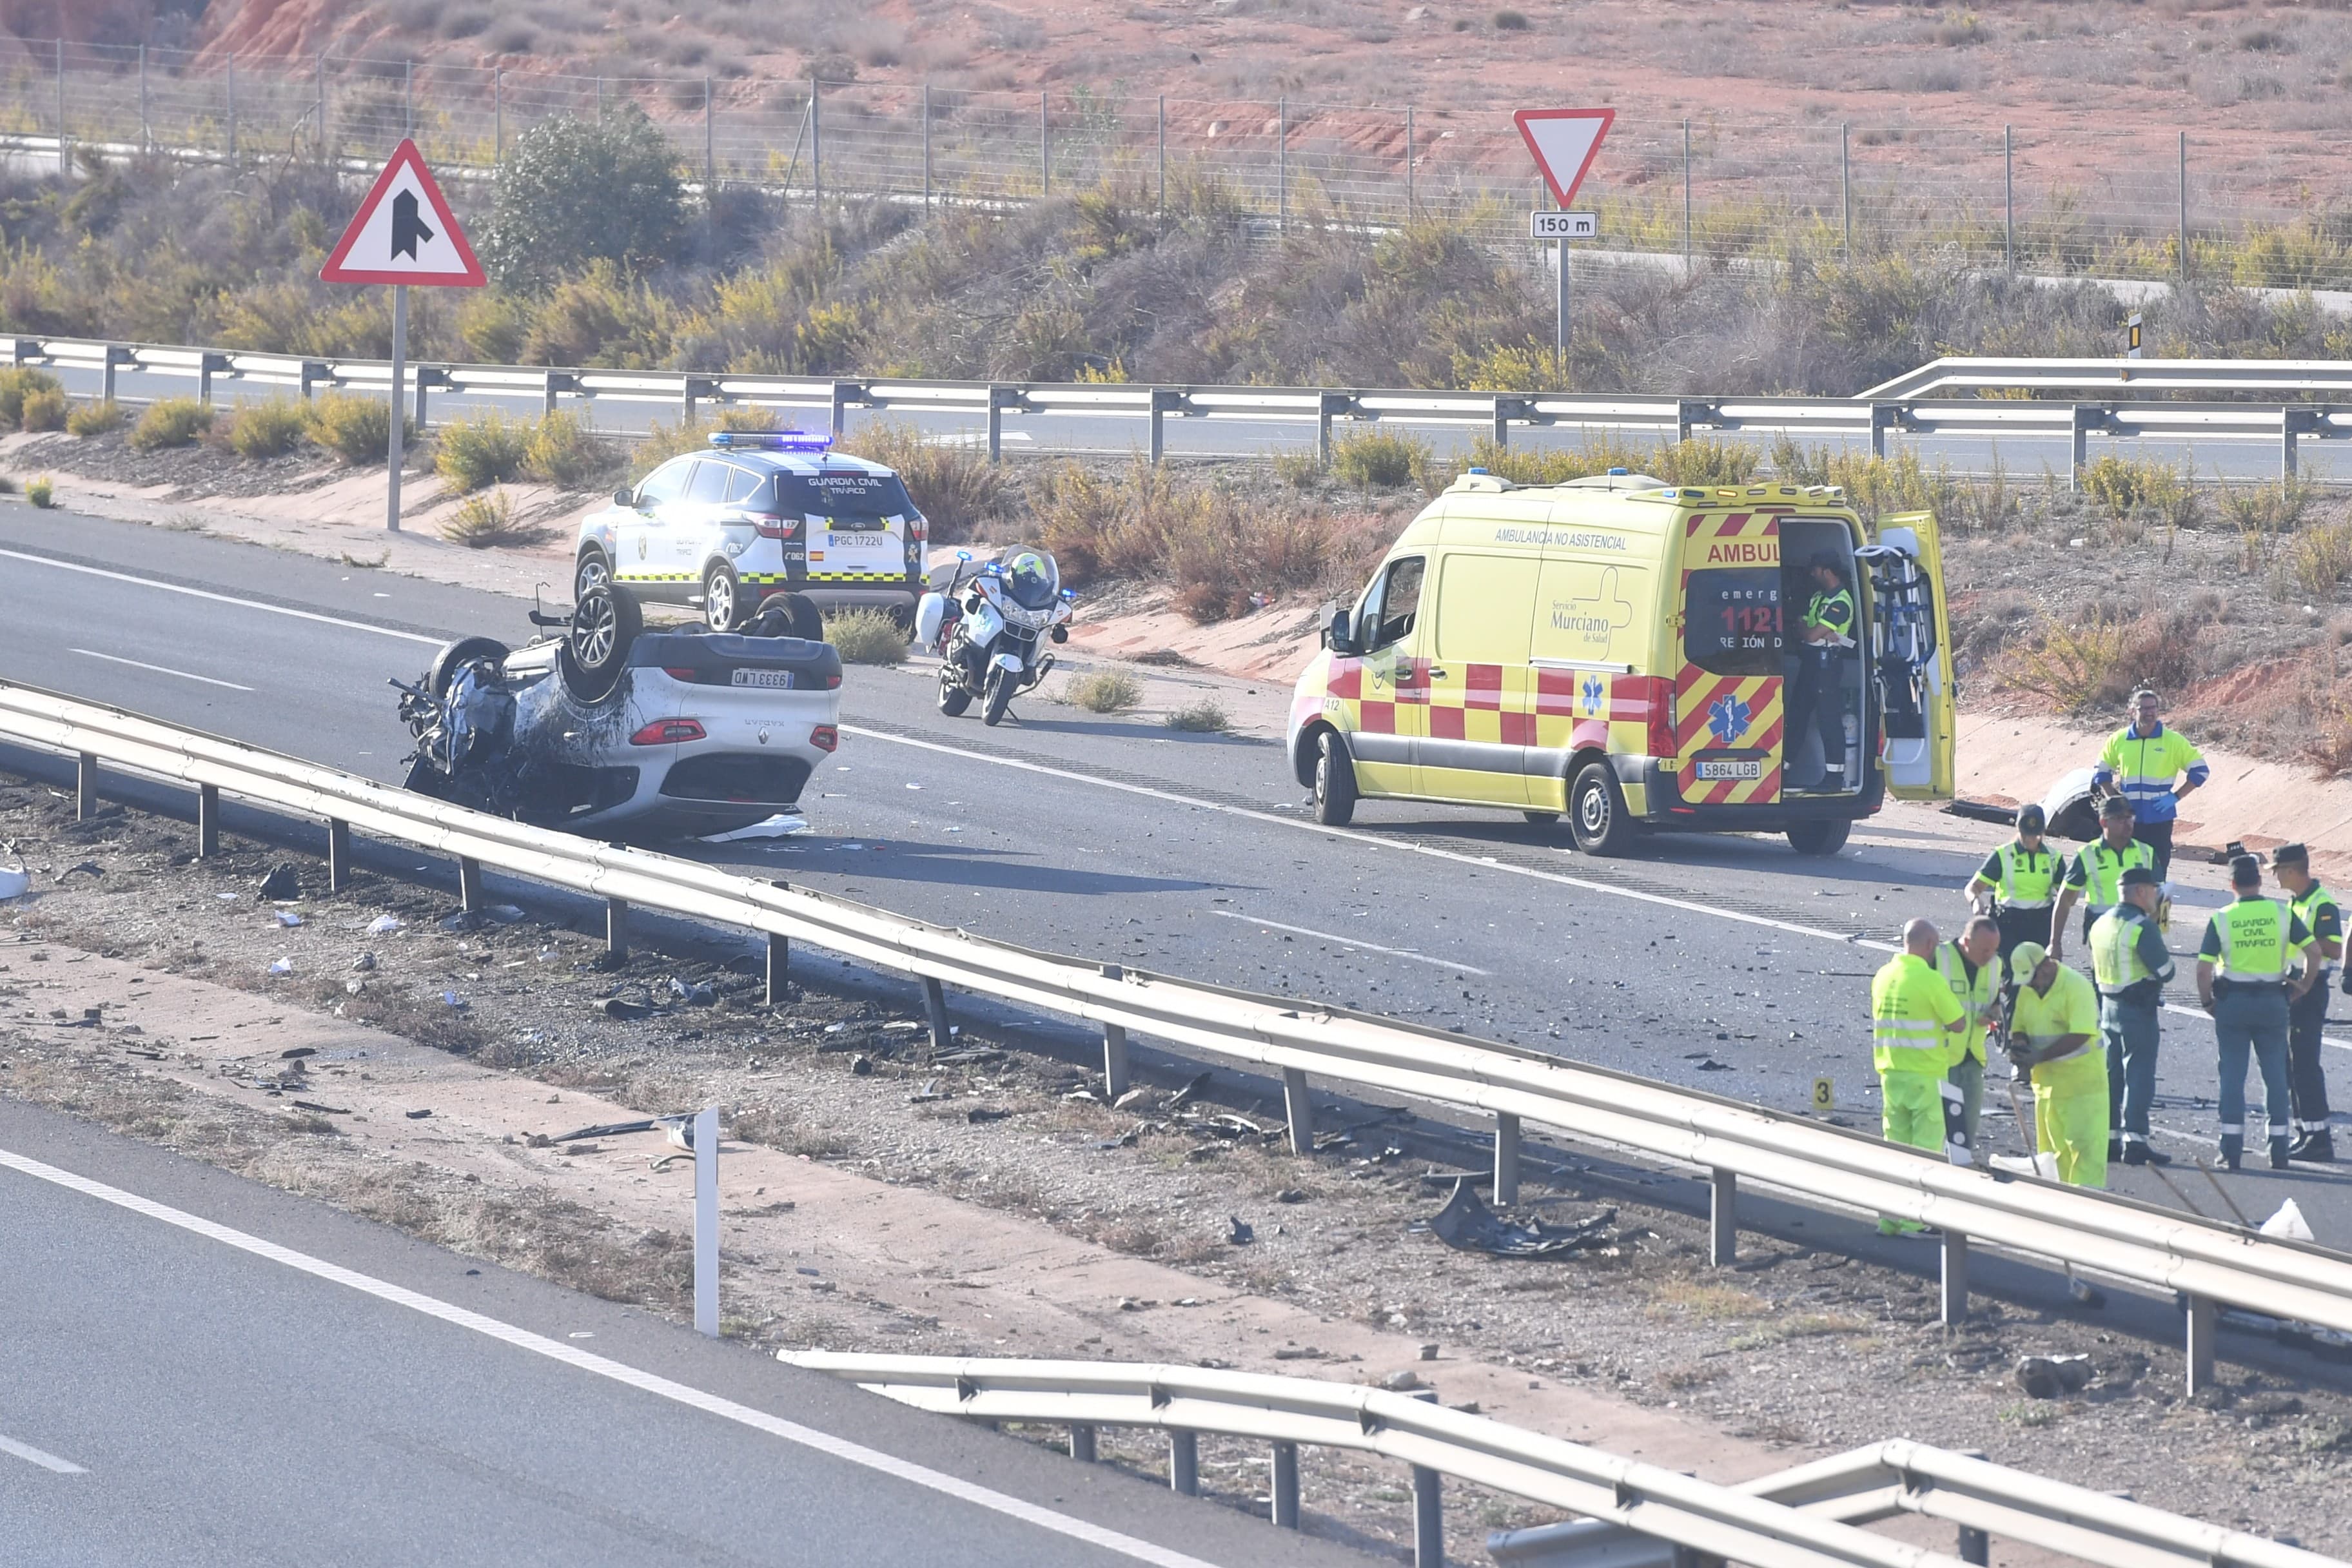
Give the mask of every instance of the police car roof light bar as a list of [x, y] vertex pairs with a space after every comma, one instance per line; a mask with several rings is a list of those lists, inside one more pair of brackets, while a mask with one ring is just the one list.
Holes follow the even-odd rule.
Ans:
[[784, 451], [824, 451], [830, 448], [831, 436], [815, 436], [795, 429], [761, 431], [714, 431], [708, 436], [708, 442], [713, 447], [726, 449], [736, 448]]

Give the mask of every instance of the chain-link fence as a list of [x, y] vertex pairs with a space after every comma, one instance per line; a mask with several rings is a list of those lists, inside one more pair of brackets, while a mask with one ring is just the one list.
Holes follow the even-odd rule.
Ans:
[[[5, 65], [0, 125], [18, 163], [69, 164], [76, 146], [255, 163], [328, 155], [366, 167], [413, 134], [436, 169], [462, 189], [533, 125], [556, 113], [593, 117], [635, 104], [670, 137], [696, 179], [758, 185], [792, 199], [878, 198], [922, 204], [1014, 202], [1106, 185], [1130, 203], [1213, 207], [1259, 223], [1331, 221], [1382, 228], [1416, 217], [1445, 218], [1496, 242], [1525, 241], [1528, 207], [1551, 205], [1507, 111], [1128, 97], [1082, 89], [1031, 93], [731, 77], [600, 78], [321, 55], [308, 64], [214, 65], [177, 51], [30, 41]], [[1774, 254], [1800, 241], [1855, 254], [1938, 250], [1982, 267], [2048, 275], [2166, 279], [2188, 268], [2204, 279], [2270, 287], [2352, 288], [2352, 209], [2322, 202], [2345, 149], [2290, 139], [2252, 163], [2179, 139], [2177, 157], [2118, 167], [2091, 130], [2078, 142], [1901, 122], [1851, 126], [1814, 120], [1643, 121], [1621, 114], [1577, 201], [1602, 215], [1597, 249], [1711, 258]]]

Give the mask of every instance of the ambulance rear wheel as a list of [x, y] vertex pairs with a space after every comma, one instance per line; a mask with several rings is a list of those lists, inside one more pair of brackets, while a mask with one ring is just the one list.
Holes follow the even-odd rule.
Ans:
[[1346, 826], [1350, 822], [1358, 796], [1352, 760], [1343, 739], [1334, 732], [1327, 732], [1321, 737], [1315, 772], [1314, 793], [1315, 816], [1318, 823], [1328, 826]]
[[1833, 855], [1845, 846], [1852, 825], [1847, 818], [1832, 819], [1812, 819], [1793, 823], [1786, 829], [1786, 836], [1795, 852], [1811, 857], [1826, 857]]
[[1598, 857], [1622, 854], [1631, 845], [1634, 831], [1612, 773], [1605, 762], [1592, 762], [1579, 771], [1573, 783], [1570, 799], [1571, 833], [1578, 849]]

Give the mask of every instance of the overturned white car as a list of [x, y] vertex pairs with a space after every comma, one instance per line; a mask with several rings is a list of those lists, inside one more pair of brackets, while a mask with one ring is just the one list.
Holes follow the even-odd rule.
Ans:
[[445, 647], [415, 686], [399, 682], [399, 713], [417, 741], [404, 782], [408, 789], [520, 821], [614, 837], [688, 837], [733, 830], [794, 808], [816, 763], [837, 747], [842, 662], [830, 644], [787, 634], [815, 620], [813, 609], [777, 595], [738, 633], [644, 628], [635, 602], [602, 584], [583, 595], [571, 616], [530, 615], [533, 625], [557, 632], [515, 650], [488, 637], [463, 637]]

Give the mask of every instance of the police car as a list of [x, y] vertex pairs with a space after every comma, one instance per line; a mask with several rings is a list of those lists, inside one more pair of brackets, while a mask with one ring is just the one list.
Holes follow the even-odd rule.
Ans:
[[575, 553], [574, 602], [607, 582], [639, 602], [697, 607], [712, 631], [734, 631], [772, 595], [792, 593], [795, 636], [817, 637], [817, 613], [848, 607], [876, 607], [908, 622], [922, 588], [927, 525], [895, 470], [829, 449], [829, 438], [789, 431], [713, 432], [708, 450], [672, 458], [581, 522]]

